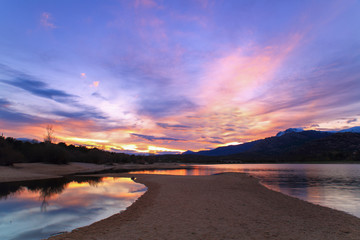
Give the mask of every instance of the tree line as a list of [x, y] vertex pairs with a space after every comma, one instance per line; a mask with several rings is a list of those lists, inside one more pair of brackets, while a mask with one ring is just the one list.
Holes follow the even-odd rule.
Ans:
[[70, 162], [82, 162], [99, 164], [122, 163], [149, 163], [153, 161], [153, 156], [133, 155], [122, 153], [111, 152], [95, 148], [88, 148], [84, 146], [66, 145], [68, 144], [62, 142], [58, 143], [54, 143], [50, 141], [38, 142], [21, 141], [11, 137], [0, 136], [0, 165], [7, 166], [12, 165], [15, 163], [27, 163], [40, 162], [58, 164], [66, 164]]

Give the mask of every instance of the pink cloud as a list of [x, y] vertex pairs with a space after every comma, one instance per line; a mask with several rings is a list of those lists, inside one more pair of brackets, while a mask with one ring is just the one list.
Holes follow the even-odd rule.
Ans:
[[134, 4], [135, 9], [136, 8], [143, 7], [150, 8], [157, 7], [158, 5], [155, 1], [151, 0], [136, 0]]
[[197, 2], [201, 7], [205, 9], [208, 8], [211, 3], [209, 0], [195, 0], [195, 2]]
[[98, 87], [99, 85], [99, 81], [94, 81], [92, 86], [94, 87]]
[[245, 103], [249, 100], [261, 94], [262, 88], [268, 83], [272, 81], [276, 73], [282, 66], [286, 59], [297, 46], [302, 38], [300, 34], [289, 38], [287, 42], [273, 46], [269, 46], [259, 49], [255, 48], [245, 49], [239, 48], [212, 61], [204, 66], [205, 72], [199, 87], [202, 93], [198, 95], [198, 100], [207, 108], [212, 109], [223, 106], [236, 105], [241, 103]]
[[42, 26], [46, 28], [51, 29], [57, 28], [57, 26], [52, 22], [52, 18], [51, 14], [47, 12], [43, 12], [41, 16], [40, 22]]
[[152, 17], [150, 18], [143, 18], [140, 20], [140, 24], [143, 26], [159, 27], [163, 25], [164, 23], [165, 22], [156, 17]]

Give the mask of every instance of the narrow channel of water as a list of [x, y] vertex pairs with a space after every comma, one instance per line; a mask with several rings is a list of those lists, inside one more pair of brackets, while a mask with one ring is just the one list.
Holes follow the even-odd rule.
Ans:
[[316, 204], [347, 212], [360, 218], [360, 164], [220, 164], [216, 165], [194, 165], [194, 169], [161, 170], [134, 172], [133, 173], [161, 174], [180, 175], [208, 175], [225, 172], [236, 172], [247, 173], [255, 177], [259, 178], [262, 184], [271, 189]]
[[107, 177], [103, 178], [85, 177], [78, 177], [74, 178], [64, 178], [21, 182], [9, 183], [0, 183], [0, 239], [13, 240], [37, 240], [49, 237], [51, 235], [72, 230], [79, 227], [88, 225], [122, 211], [128, 207], [146, 191], [146, 187], [127, 178], [119, 178]]

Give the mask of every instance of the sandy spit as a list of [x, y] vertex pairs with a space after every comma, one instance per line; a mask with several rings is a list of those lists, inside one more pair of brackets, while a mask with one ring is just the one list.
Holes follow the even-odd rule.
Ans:
[[360, 239], [360, 219], [342, 212], [311, 204], [270, 190], [259, 184], [257, 180], [243, 174], [235, 173], [227, 173], [218, 175], [206, 176], [177, 176], [155, 175], [138, 175], [136, 181], [144, 184], [148, 187], [148, 191], [124, 212], [82, 228], [77, 229], [71, 232], [50, 238], [52, 240], [119, 240], [183, 239], [272, 239]]
[[170, 169], [174, 168], [185, 167], [175, 163], [158, 163], [145, 165], [141, 164], [124, 164], [102, 165], [88, 163], [72, 162], [72, 163], [61, 165], [50, 164], [40, 163], [20, 163], [16, 164], [12, 167], [0, 166], [0, 182], [12, 182], [19, 181], [34, 180], [54, 178], [58, 178], [62, 177], [66, 175], [84, 173], [89, 173], [107, 170], [123, 171], [136, 170], [159, 169]]

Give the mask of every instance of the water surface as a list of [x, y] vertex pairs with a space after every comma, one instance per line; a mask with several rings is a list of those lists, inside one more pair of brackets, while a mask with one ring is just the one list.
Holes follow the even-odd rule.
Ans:
[[74, 178], [67, 178], [20, 182], [21, 183], [0, 183], [0, 239], [15, 240], [37, 240], [48, 237], [54, 234], [72, 230], [79, 227], [88, 225], [92, 223], [108, 217], [125, 209], [146, 191], [146, 186], [134, 182], [128, 178], [117, 178], [107, 177], [103, 178], [83, 177], [78, 177]]
[[262, 184], [269, 188], [300, 199], [316, 204], [347, 212], [360, 218], [360, 164], [219, 164], [215, 165], [194, 165], [194, 169], [163, 170], [147, 171], [137, 172], [137, 173], [160, 174], [183, 175], [208, 175], [226, 172], [236, 172], [247, 173], [255, 177], [259, 178]]

